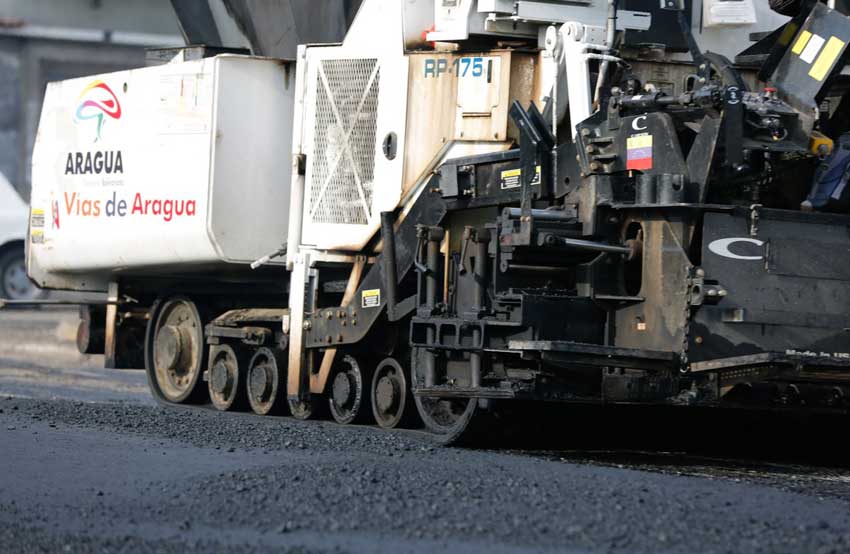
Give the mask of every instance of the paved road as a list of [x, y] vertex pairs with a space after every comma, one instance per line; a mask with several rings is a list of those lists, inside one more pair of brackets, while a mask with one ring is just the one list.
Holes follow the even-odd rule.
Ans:
[[33, 311], [15, 310], [0, 311], [0, 391], [8, 395], [46, 399], [60, 398], [96, 402], [130, 402], [154, 405], [143, 373], [103, 369], [103, 356], [86, 356], [79, 354], [75, 346], [75, 341], [78, 319], [76, 310], [63, 308]]
[[[206, 409], [165, 409], [149, 401], [142, 374], [97, 370], [99, 359], [82, 358], [73, 352], [74, 313], [46, 312], [0, 312], [0, 552], [417, 552], [555, 552], [594, 553], [719, 552], [850, 552], [850, 472], [834, 464], [843, 439], [837, 438], [812, 459], [807, 449], [791, 461], [776, 458], [776, 441], [790, 443], [806, 429], [764, 435], [765, 419], [733, 427], [715, 421], [691, 422], [665, 414], [644, 417], [633, 411], [598, 420], [585, 414], [551, 423], [565, 437], [540, 450], [484, 451], [438, 448], [420, 431], [386, 433], [369, 427], [343, 428], [332, 423], [261, 418], [246, 414], [219, 414]], [[737, 439], [752, 437], [747, 461], [730, 460], [725, 438], [738, 430]], [[688, 445], [709, 444], [697, 454], [665, 451], [637, 452], [633, 445]], [[657, 442], [671, 434], [681, 437], [699, 435], [701, 441]], [[575, 450], [575, 445], [591, 445], [595, 451]]]

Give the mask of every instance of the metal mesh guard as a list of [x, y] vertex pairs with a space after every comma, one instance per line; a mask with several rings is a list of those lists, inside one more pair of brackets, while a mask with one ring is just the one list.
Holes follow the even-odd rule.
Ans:
[[342, 60], [321, 60], [316, 79], [316, 103], [313, 142], [312, 176], [309, 185], [308, 221], [315, 223], [348, 224], [366, 224], [372, 208], [380, 71], [377, 59], [346, 59]]

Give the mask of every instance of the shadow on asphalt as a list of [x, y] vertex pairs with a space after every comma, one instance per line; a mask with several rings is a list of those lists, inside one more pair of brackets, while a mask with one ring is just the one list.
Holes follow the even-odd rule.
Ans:
[[827, 467], [850, 467], [850, 456], [843, 446], [849, 420], [846, 415], [818, 414], [801, 415], [784, 412], [760, 412], [742, 409], [638, 406], [528, 406], [524, 407], [522, 417], [511, 414], [507, 435], [496, 445], [489, 436], [478, 447], [506, 449], [545, 456], [575, 457], [609, 463], [625, 460], [632, 465], [638, 457], [652, 464], [663, 464], [666, 460], [672, 465], [703, 465], [708, 458], [783, 464], [799, 464]]

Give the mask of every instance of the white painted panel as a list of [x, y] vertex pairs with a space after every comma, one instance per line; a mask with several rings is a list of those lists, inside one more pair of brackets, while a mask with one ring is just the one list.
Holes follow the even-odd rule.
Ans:
[[[350, 48], [347, 44], [341, 47], [308, 48], [303, 119], [303, 151], [306, 157], [306, 170], [302, 217], [302, 244], [324, 250], [360, 250], [380, 226], [380, 212], [396, 209], [401, 196], [407, 98], [408, 61], [400, 46], [389, 53], [378, 47], [366, 51], [361, 44]], [[391, 133], [395, 134], [397, 156], [389, 160], [382, 151], [383, 141]]]
[[[208, 228], [222, 260], [250, 263], [286, 243], [289, 209], [291, 170], [290, 158], [292, 134], [293, 100], [295, 85], [295, 64], [232, 56], [220, 56], [217, 64], [216, 129], [212, 178], [212, 205], [208, 215]], [[245, 121], [245, 106], [259, 119]]]

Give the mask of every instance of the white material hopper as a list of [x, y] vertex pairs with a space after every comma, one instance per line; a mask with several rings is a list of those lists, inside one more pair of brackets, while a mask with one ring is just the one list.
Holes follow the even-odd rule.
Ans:
[[233, 264], [247, 264], [285, 243], [288, 218], [294, 77], [294, 63], [244, 56], [224, 55], [213, 58], [164, 65], [48, 84], [33, 156], [29, 273], [41, 286], [79, 290], [104, 290], [115, 274], [207, 272]]

